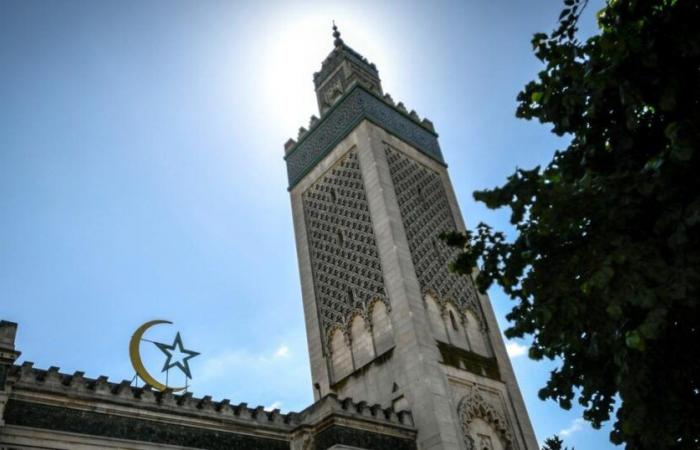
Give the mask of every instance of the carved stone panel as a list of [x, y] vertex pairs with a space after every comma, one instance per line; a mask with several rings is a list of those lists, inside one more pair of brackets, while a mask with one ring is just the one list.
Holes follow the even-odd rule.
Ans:
[[510, 424], [506, 418], [500, 405], [478, 387], [473, 385], [468, 393], [459, 401], [458, 412], [463, 433], [464, 441], [468, 450], [493, 450], [497, 449], [512, 450], [517, 450], [518, 447], [513, 437]]
[[385, 150], [405, 230], [417, 277], [423, 292], [434, 296], [441, 302], [452, 301], [463, 310], [473, 310], [481, 318], [475, 288], [469, 278], [451, 273], [448, 268], [448, 262], [455, 255], [455, 251], [444, 244], [438, 237], [442, 232], [455, 230], [456, 226], [442, 181], [439, 174], [386, 144]]
[[321, 91], [319, 93], [320, 98], [325, 108], [327, 108], [333, 105], [337, 99], [343, 95], [345, 88], [345, 78], [342, 70], [338, 70], [325, 84]]
[[303, 193], [302, 198], [310, 249], [316, 299], [320, 322], [327, 349], [328, 335], [339, 326], [349, 338], [348, 322], [358, 313], [368, 319], [368, 306], [374, 298], [388, 304], [384, 286], [382, 270], [365, 190], [356, 149], [352, 149], [331, 169]]

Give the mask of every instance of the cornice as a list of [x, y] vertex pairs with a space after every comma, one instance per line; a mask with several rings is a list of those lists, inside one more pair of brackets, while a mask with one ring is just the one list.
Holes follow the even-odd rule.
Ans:
[[415, 111], [408, 112], [402, 103], [394, 104], [390, 96], [386, 94], [383, 99], [367, 89], [362, 84], [356, 83], [318, 120], [313, 120], [308, 131], [302, 128], [297, 143], [290, 139], [285, 146], [286, 152], [284, 158], [287, 164], [289, 187], [289, 191], [324, 157], [363, 120], [367, 120], [399, 138], [442, 165], [446, 166], [437, 140], [438, 136], [429, 120], [425, 119], [421, 121]]

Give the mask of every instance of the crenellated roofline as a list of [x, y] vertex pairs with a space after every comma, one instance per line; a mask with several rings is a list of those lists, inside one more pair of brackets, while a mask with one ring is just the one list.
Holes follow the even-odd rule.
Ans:
[[310, 129], [300, 128], [298, 140], [289, 139], [285, 144], [285, 154], [284, 158], [287, 163], [289, 189], [293, 188], [318, 162], [365, 119], [384, 129], [417, 149], [442, 165], [446, 167], [432, 122], [427, 119], [421, 119], [415, 111], [408, 111], [401, 102], [395, 104], [390, 95], [380, 96], [368, 89], [361, 83], [354, 83], [342, 97], [338, 99], [330, 109], [324, 113], [320, 119], [313, 116], [310, 121]]
[[355, 420], [391, 426], [403, 431], [412, 431], [414, 425], [410, 411], [395, 411], [392, 407], [384, 408], [377, 404], [371, 406], [365, 402], [356, 402], [349, 398], [340, 399], [334, 394], [329, 394], [300, 412], [281, 413], [279, 409], [267, 410], [262, 406], [250, 407], [245, 403], [232, 404], [229, 399], [213, 400], [211, 396], [195, 397], [191, 393], [175, 394], [172, 390], [158, 391], [147, 385], [140, 387], [131, 386], [131, 381], [112, 382], [105, 376], [86, 378], [84, 372], [78, 371], [71, 374], [61, 373], [58, 367], [52, 366], [45, 370], [34, 368], [32, 362], [25, 362], [20, 365], [12, 365], [9, 369], [6, 382], [11, 394], [11, 398], [20, 401], [42, 402], [71, 405], [65, 408], [84, 406], [92, 410], [96, 404], [110, 404], [124, 415], [130, 410], [139, 416], [145, 411], [156, 413], [160, 419], [168, 417], [180, 420], [185, 416], [195, 419], [213, 419], [239, 425], [247, 424], [266, 429], [270, 432], [287, 434], [302, 426], [312, 426], [323, 416], [336, 415]]

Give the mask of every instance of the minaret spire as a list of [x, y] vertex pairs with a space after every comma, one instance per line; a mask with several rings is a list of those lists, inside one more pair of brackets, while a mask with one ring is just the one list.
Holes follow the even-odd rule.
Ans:
[[342, 46], [344, 42], [343, 41], [340, 36], [341, 36], [340, 31], [339, 33], [338, 28], [334, 20], [332, 21], [333, 25], [332, 30], [333, 28], [334, 46], [337, 47]]
[[321, 71], [314, 73], [314, 81], [320, 113], [324, 114], [354, 83], [362, 84], [365, 88], [379, 96], [383, 95], [381, 83], [376, 66], [346, 44], [341, 37], [341, 33], [333, 19], [332, 24], [334, 48], [322, 63]]

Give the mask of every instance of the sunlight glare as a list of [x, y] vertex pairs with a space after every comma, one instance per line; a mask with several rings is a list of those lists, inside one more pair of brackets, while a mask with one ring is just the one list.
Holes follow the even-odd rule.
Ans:
[[303, 126], [307, 128], [312, 114], [319, 115], [314, 92], [313, 73], [320, 70], [322, 62], [333, 49], [333, 42], [331, 26], [333, 17], [340, 17], [339, 25], [344, 41], [379, 66], [380, 62], [374, 60], [370, 57], [381, 54], [378, 37], [368, 32], [377, 28], [367, 26], [367, 20], [355, 11], [336, 11], [320, 12], [300, 11], [275, 18], [275, 23], [270, 28], [275, 32], [265, 36], [261, 52], [263, 58], [262, 67], [262, 76], [264, 107], [276, 132], [284, 132], [286, 136], [296, 139], [299, 127]]

